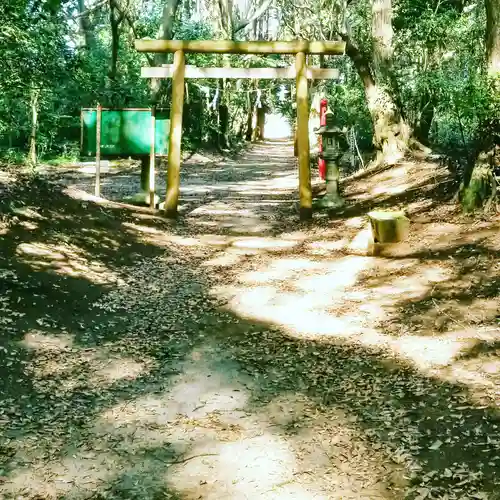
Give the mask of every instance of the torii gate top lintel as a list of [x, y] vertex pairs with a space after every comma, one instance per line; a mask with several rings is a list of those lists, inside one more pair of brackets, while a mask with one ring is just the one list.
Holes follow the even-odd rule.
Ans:
[[155, 52], [170, 53], [180, 51], [187, 53], [206, 53], [229, 54], [293, 54], [302, 53], [314, 55], [344, 55], [346, 46], [345, 42], [341, 41], [309, 41], [305, 40], [283, 41], [242, 41], [220, 40], [158, 40], [143, 39], [135, 41], [135, 47], [138, 52]]

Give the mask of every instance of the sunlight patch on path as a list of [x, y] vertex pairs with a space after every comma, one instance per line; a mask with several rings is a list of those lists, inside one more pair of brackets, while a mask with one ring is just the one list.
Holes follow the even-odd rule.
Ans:
[[85, 279], [97, 284], [104, 284], [115, 283], [119, 281], [118, 275], [106, 267], [102, 262], [89, 260], [84, 250], [74, 245], [53, 245], [46, 243], [34, 242], [36, 243], [22, 243], [17, 247], [16, 252], [20, 261], [30, 265], [36, 270], [47, 270], [59, 275], [77, 278], [84, 277]]
[[[246, 268], [236, 273], [228, 284], [212, 287], [211, 294], [227, 303], [228, 309], [242, 317], [267, 322], [285, 328], [289, 335], [308, 338], [336, 339], [351, 343], [359, 343], [367, 347], [387, 350], [395, 358], [408, 361], [428, 375], [441, 377], [454, 382], [458, 381], [472, 385], [474, 381], [491, 388], [493, 382], [472, 375], [473, 369], [466, 377], [463, 361], [461, 370], [449, 368], [465, 350], [472, 348], [478, 341], [478, 333], [464, 333], [462, 328], [446, 332], [436, 332], [432, 335], [409, 330], [403, 323], [399, 332], [386, 331], [384, 325], [399, 313], [400, 303], [423, 300], [434, 289], [453, 278], [452, 269], [431, 262], [423, 263], [415, 259], [390, 260], [357, 256], [339, 256], [335, 259], [317, 260], [313, 244], [310, 258], [305, 254], [293, 258], [275, 257], [269, 254], [260, 255], [247, 263]], [[483, 314], [487, 314], [486, 301], [482, 299]], [[452, 373], [462, 375], [453, 381]], [[435, 318], [435, 322], [442, 321], [442, 315]], [[497, 309], [493, 306], [491, 314], [497, 314]], [[487, 373], [495, 368], [490, 366]]]
[[142, 355], [140, 360], [114, 352], [105, 346], [84, 349], [74, 342], [74, 335], [63, 332], [52, 334], [37, 330], [30, 330], [19, 343], [23, 347], [31, 352], [33, 357], [30, 366], [30, 371], [33, 377], [34, 386], [37, 387], [38, 382], [51, 383], [51, 377], [62, 377], [62, 380], [54, 380], [55, 390], [60, 396], [86, 386], [103, 389], [120, 380], [133, 380], [144, 374], [148, 373], [154, 365], [153, 359]]
[[243, 273], [234, 285], [225, 285], [211, 289], [214, 295], [227, 301], [231, 310], [244, 317], [266, 321], [285, 326], [290, 330], [303, 335], [351, 335], [359, 333], [360, 319], [346, 314], [337, 316], [329, 314], [325, 308], [332, 307], [337, 303], [342, 302], [346, 288], [354, 284], [359, 273], [370, 265], [371, 261], [368, 257], [350, 256], [337, 261], [324, 263], [308, 262], [304, 258], [271, 261], [267, 270], [257, 270]]
[[[324, 418], [309, 423], [307, 417], [313, 412], [314, 405], [303, 396], [289, 394], [265, 406], [252, 408], [250, 404], [250, 392], [255, 389], [252, 378], [242, 375], [236, 366], [222, 359], [207, 348], [193, 350], [189, 360], [181, 364], [181, 374], [172, 381], [171, 386], [163, 395], [140, 398], [106, 411], [96, 425], [96, 434], [118, 432], [126, 441], [133, 434], [133, 447], [169, 446], [178, 460], [173, 459], [162, 479], [188, 498], [203, 498], [208, 500], [260, 498], [267, 499], [299, 498], [304, 499], [331, 499], [331, 492], [338, 489], [345, 498], [388, 498], [384, 480], [384, 474], [375, 461], [367, 463], [374, 468], [369, 489], [366, 482], [367, 472], [366, 452], [346, 416], [338, 412], [334, 420], [337, 432], [331, 433], [332, 420]], [[358, 448], [352, 459], [360, 458], [359, 463], [349, 463], [351, 452], [338, 456], [339, 450]], [[287, 428], [294, 429], [294, 422], [302, 422], [296, 432], [283, 432]]]

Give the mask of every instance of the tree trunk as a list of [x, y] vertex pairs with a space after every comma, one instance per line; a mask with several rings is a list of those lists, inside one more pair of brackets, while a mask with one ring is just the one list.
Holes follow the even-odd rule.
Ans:
[[[161, 23], [158, 34], [158, 39], [165, 40], [171, 40], [173, 37], [173, 28], [178, 9], [180, 4], [180, 0], [165, 0], [161, 19]], [[150, 97], [152, 105], [156, 105], [161, 98], [161, 92], [164, 87], [164, 79], [150, 79]], [[144, 159], [141, 163], [141, 189], [146, 193], [149, 188], [149, 162]], [[160, 66], [167, 62], [168, 53], [156, 53], [154, 59], [150, 63], [154, 63], [155, 66]]]
[[[233, 25], [232, 34], [233, 36], [240, 31], [244, 29], [250, 24], [254, 30], [256, 29], [253, 23], [258, 24], [259, 19], [261, 18], [264, 13], [268, 12], [270, 6], [273, 0], [264, 0], [259, 4], [261, 5], [252, 11], [254, 12], [235, 26], [232, 20], [232, 8], [233, 0], [219, 0], [219, 3], [231, 4], [230, 5], [231, 22]], [[259, 29], [262, 31], [262, 28]]]
[[488, 69], [489, 75], [493, 77], [500, 75], [500, 0], [485, 0], [486, 13], [487, 17], [486, 36], [486, 50]]
[[[259, 7], [255, 9], [251, 15], [237, 24], [233, 16], [234, 10], [234, 0], [218, 0], [219, 22], [219, 27], [224, 39], [234, 40], [236, 33], [244, 29], [249, 25], [255, 28], [256, 23], [268, 9], [270, 7], [272, 0], [263, 0]], [[225, 149], [230, 147], [229, 132], [229, 121], [230, 114], [228, 88], [227, 82], [223, 79], [219, 80], [220, 98], [220, 104], [218, 108], [219, 135], [218, 140], [219, 148]], [[224, 54], [223, 59], [223, 67], [230, 67], [230, 60], [228, 56]], [[252, 113], [252, 122], [253, 120], [253, 111]], [[247, 129], [247, 138], [248, 136], [248, 127]], [[250, 121], [250, 116], [247, 120]]]
[[496, 181], [493, 173], [494, 155], [494, 150], [487, 153], [481, 152], [476, 161], [469, 181], [466, 187], [462, 188], [461, 195], [461, 200], [462, 206], [465, 212], [469, 213], [488, 204], [494, 204], [496, 196]]
[[248, 141], [255, 142], [263, 139], [265, 119], [265, 109], [261, 100], [261, 93], [259, 90], [259, 80], [252, 80], [256, 96], [254, 102], [248, 93], [248, 101], [247, 99], [248, 109], [247, 120], [246, 137]]
[[393, 46], [392, 42], [393, 38], [392, 15], [392, 0], [372, 0], [372, 41], [373, 39], [372, 52], [373, 66], [376, 80], [379, 85], [384, 85], [389, 91], [391, 96], [395, 103], [399, 113], [403, 118], [403, 104], [400, 98], [400, 93], [398, 83], [393, 70]]
[[367, 104], [372, 120], [374, 132], [373, 142], [381, 154], [379, 161], [393, 164], [400, 160], [408, 149], [409, 135], [409, 128], [403, 119], [395, 101], [387, 89], [377, 83], [367, 60], [347, 35], [342, 35], [346, 45], [346, 53], [353, 63], [363, 83]]
[[257, 140], [264, 140], [265, 134], [265, 120], [266, 116], [265, 109], [264, 107], [261, 107], [257, 109]]
[[382, 151], [384, 161], [390, 164], [394, 163], [401, 159], [408, 148], [409, 134], [409, 129], [402, 116], [402, 108], [398, 98], [397, 85], [394, 77], [392, 65], [393, 59], [393, 53], [392, 0], [372, 0], [372, 37], [373, 41], [372, 54], [374, 71], [372, 75], [372, 85], [365, 84], [365, 91], [370, 112], [373, 120], [374, 128], [375, 146]]
[[386, 89], [374, 83], [374, 84], [365, 88], [368, 106], [372, 119], [374, 127], [374, 145], [381, 151], [382, 155], [381, 160], [388, 164], [394, 164], [401, 160], [408, 148], [409, 138], [410, 135], [408, 126], [402, 118], [395, 101]]
[[435, 111], [434, 100], [427, 91], [422, 97], [417, 123], [415, 124], [414, 133], [415, 138], [421, 143], [427, 146], [429, 145], [429, 138], [430, 132], [434, 118]]
[[259, 125], [259, 116], [260, 108], [258, 107], [258, 103], [257, 100], [253, 108], [251, 126], [250, 134], [251, 140], [254, 143], [258, 141], [261, 137]]
[[393, 36], [392, 19], [392, 0], [372, 0], [372, 28], [373, 50], [373, 61], [376, 73], [379, 78], [389, 80], [389, 74], [392, 69], [392, 58], [393, 54], [392, 41]]
[[245, 140], [250, 141], [252, 140], [253, 125], [254, 119], [254, 108], [250, 92], [248, 92], [247, 97], [247, 113]]
[[141, 156], [140, 160], [141, 166], [141, 175], [140, 180], [141, 192], [148, 193], [150, 184], [150, 158], [147, 156]]
[[229, 137], [229, 109], [227, 103], [221, 103], [218, 109], [219, 115], [219, 148], [223, 150], [230, 148]]
[[36, 166], [37, 160], [37, 155], [36, 140], [38, 121], [38, 107], [40, 91], [39, 89], [32, 89], [31, 94], [31, 100], [30, 104], [31, 110], [31, 127], [30, 142], [28, 158], [29, 163]]
[[[230, 96], [228, 92], [229, 82], [225, 79], [220, 79], [218, 83], [220, 91], [220, 96], [219, 105], [217, 109], [218, 113], [219, 132], [218, 143], [219, 149], [229, 149], [230, 147], [229, 129], [230, 121]], [[225, 54], [223, 56], [223, 67], [230, 67], [231, 65], [229, 55]]]
[[[177, 12], [181, 0], [166, 0], [162, 13], [161, 24], [158, 35], [158, 39], [165, 40], [171, 40], [173, 36], [173, 28]], [[160, 65], [166, 63], [167, 54], [163, 53], [157, 53], [155, 60], [155, 64]]]
[[77, 4], [79, 16], [79, 30], [82, 37], [85, 48], [89, 49], [94, 46], [95, 39], [88, 15], [89, 14], [85, 14], [86, 10], [85, 1], [83, 0], [78, 0]]
[[223, 33], [227, 39], [233, 39], [234, 35], [233, 20], [233, 0], [218, 0], [220, 29]]
[[110, 81], [113, 82], [116, 80], [117, 72], [118, 55], [119, 45], [119, 39], [120, 35], [119, 31], [120, 25], [123, 19], [123, 15], [117, 13], [116, 5], [114, 0], [110, 0], [110, 12], [111, 42], [111, 57], [109, 70], [108, 75]]
[[371, 0], [372, 14], [372, 66], [347, 33], [341, 35], [346, 44], [346, 53], [353, 63], [363, 84], [368, 108], [372, 119], [373, 127], [373, 144], [379, 151], [378, 162], [392, 164], [396, 163], [401, 160], [408, 148], [410, 137], [410, 129], [402, 115], [402, 107], [399, 99], [397, 86], [392, 69], [393, 48], [392, 43], [393, 34], [392, 21], [392, 0]]
[[[173, 29], [175, 20], [180, 2], [180, 0], [167, 0], [163, 8], [161, 20], [161, 25], [158, 34], [158, 39], [165, 40], [171, 40], [173, 36]], [[156, 79], [152, 78], [150, 83], [151, 93], [151, 99], [154, 104], [158, 102], [160, 98], [160, 94], [164, 80], [160, 79]], [[160, 66], [167, 63], [168, 59], [168, 53], [156, 53], [154, 59], [154, 66]]]
[[[224, 79], [219, 79], [217, 83], [220, 94], [220, 99], [217, 107], [218, 117], [218, 132], [217, 147], [222, 150], [230, 148], [229, 139], [229, 97], [227, 94], [227, 81]], [[219, 28], [225, 39], [232, 40], [234, 36], [233, 19], [233, 0], [218, 0], [219, 16]], [[226, 54], [222, 56], [222, 67], [230, 67], [230, 57]]]

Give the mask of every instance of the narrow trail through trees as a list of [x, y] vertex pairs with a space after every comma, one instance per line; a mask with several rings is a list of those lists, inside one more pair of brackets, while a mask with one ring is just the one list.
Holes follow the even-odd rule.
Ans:
[[286, 212], [293, 217], [293, 203], [298, 201], [297, 193], [298, 179], [296, 160], [293, 155], [293, 144], [288, 142], [260, 143], [234, 159], [218, 163], [205, 169], [196, 167], [186, 168], [181, 191], [185, 207], [180, 207], [186, 214], [188, 220], [194, 222], [198, 219], [200, 223], [214, 228], [218, 231], [228, 231], [236, 234], [257, 233], [264, 235], [283, 228], [275, 227], [277, 215], [285, 216]]

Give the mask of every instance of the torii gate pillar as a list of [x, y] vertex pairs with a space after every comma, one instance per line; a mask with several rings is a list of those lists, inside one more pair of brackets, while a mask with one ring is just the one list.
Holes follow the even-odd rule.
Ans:
[[301, 220], [307, 220], [312, 218], [312, 197], [310, 167], [309, 121], [309, 110], [308, 87], [306, 68], [306, 55], [303, 51], [296, 54], [296, 80], [297, 124], [297, 140], [298, 156], [299, 178], [299, 197], [300, 203], [299, 214]]
[[172, 218], [177, 217], [180, 187], [181, 145], [184, 95], [185, 56], [183, 50], [179, 50], [174, 53], [174, 63], [172, 83], [172, 93], [169, 146], [168, 155], [167, 182], [167, 187], [165, 203], [165, 216]]

